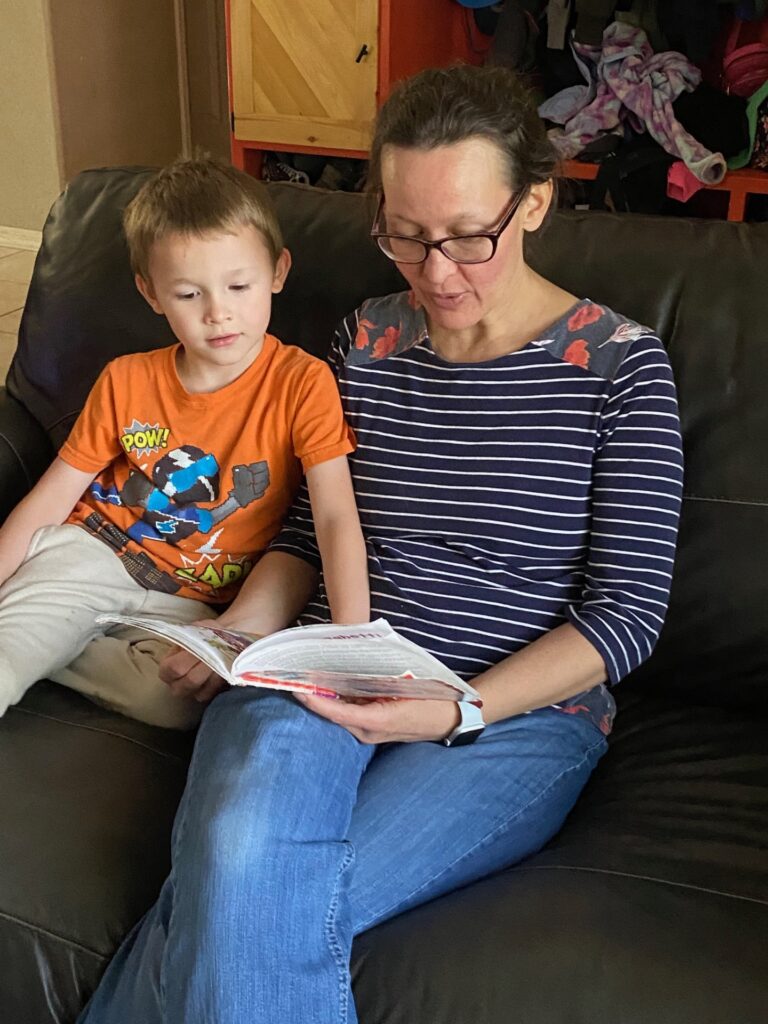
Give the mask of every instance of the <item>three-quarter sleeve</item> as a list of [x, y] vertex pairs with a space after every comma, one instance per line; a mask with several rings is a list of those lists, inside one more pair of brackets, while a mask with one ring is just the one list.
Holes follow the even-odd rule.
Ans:
[[610, 683], [616, 683], [650, 655], [660, 632], [666, 612], [673, 570], [683, 477], [681, 441], [675, 388], [668, 359], [660, 341], [649, 334], [632, 344], [612, 384], [603, 411], [594, 464], [590, 540], [581, 601], [570, 604], [565, 613], [576, 628], [596, 647], [605, 661]]

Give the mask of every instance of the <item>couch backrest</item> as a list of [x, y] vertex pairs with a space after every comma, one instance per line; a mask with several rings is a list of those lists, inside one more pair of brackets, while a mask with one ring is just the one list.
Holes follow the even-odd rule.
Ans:
[[[686, 454], [686, 486], [677, 565], [668, 621], [653, 659], [637, 673], [635, 682], [696, 701], [755, 708], [768, 706], [768, 338], [768, 226], [590, 213], [558, 214], [545, 232], [530, 242], [529, 260], [540, 271], [574, 293], [594, 299], [656, 329], [667, 345], [678, 385]], [[9, 375], [9, 390], [27, 406], [57, 444], [63, 440], [98, 371], [113, 356], [171, 342], [170, 331], [135, 292], [120, 228], [120, 211], [148, 174], [143, 168], [88, 171], [78, 177], [54, 206], [46, 224], [20, 331], [19, 349]], [[321, 192], [296, 184], [269, 185], [295, 262], [285, 290], [275, 301], [272, 329], [280, 337], [322, 356], [338, 320], [366, 297], [385, 294], [403, 286], [396, 269], [372, 245], [367, 235], [372, 210], [369, 198], [354, 194]]]

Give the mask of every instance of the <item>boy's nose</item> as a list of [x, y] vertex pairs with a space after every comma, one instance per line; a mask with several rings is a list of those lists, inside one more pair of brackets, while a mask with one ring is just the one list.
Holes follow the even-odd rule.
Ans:
[[219, 323], [231, 319], [231, 314], [227, 306], [222, 300], [215, 297], [211, 297], [208, 302], [206, 310], [206, 320], [212, 323]]

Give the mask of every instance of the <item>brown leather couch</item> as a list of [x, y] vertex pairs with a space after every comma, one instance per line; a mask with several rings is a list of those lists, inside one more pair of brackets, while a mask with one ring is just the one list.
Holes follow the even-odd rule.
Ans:
[[[362, 1024], [763, 1024], [768, 1018], [768, 253], [768, 227], [590, 213], [561, 214], [531, 246], [531, 262], [565, 287], [654, 326], [667, 343], [680, 392], [687, 465], [679, 553], [668, 621], [653, 659], [617, 689], [620, 711], [610, 749], [560, 834], [542, 852], [516, 867], [387, 923], [357, 940], [354, 959], [355, 990]], [[152, 901], [167, 870], [169, 829], [184, 780], [191, 738], [120, 719], [44, 681], [0, 721], [0, 1020], [13, 1024], [71, 1024], [122, 936]], [[0, 399], [0, 519], [28, 489], [65, 436], [98, 370], [112, 356], [169, 342], [169, 333], [135, 292], [119, 227], [119, 212], [148, 172], [139, 169], [86, 171], [55, 204], [47, 224], [21, 326], [19, 349]], [[337, 320], [364, 298], [400, 288], [397, 273], [366, 239], [370, 206], [365, 198], [282, 184], [271, 186], [294, 258], [294, 269], [274, 311], [274, 332], [321, 355]]]

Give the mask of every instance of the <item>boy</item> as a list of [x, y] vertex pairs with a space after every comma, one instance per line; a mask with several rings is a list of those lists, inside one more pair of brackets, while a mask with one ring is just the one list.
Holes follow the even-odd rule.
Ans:
[[0, 715], [40, 678], [49, 677], [121, 712], [154, 724], [184, 728], [194, 724], [201, 711], [195, 702], [173, 697], [158, 677], [158, 664], [168, 646], [125, 629], [102, 630], [94, 620], [101, 613], [149, 614], [185, 623], [216, 615], [215, 607], [232, 600], [249, 570], [277, 533], [305, 470], [333, 617], [338, 622], [368, 621], [369, 607], [366, 556], [346, 456], [353, 448], [333, 376], [323, 362], [266, 334], [273, 294], [281, 291], [291, 263], [263, 186], [237, 169], [206, 159], [177, 161], [147, 181], [125, 211], [124, 226], [137, 288], [155, 312], [166, 317], [178, 341], [175, 346], [116, 358], [102, 371], [71, 433], [51, 467], [0, 529]]

